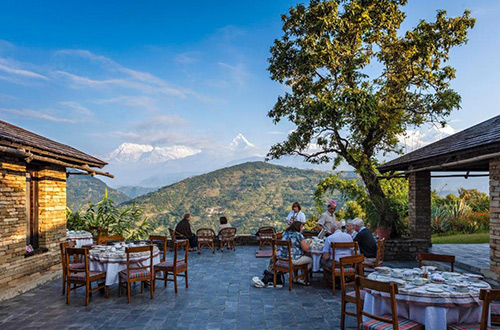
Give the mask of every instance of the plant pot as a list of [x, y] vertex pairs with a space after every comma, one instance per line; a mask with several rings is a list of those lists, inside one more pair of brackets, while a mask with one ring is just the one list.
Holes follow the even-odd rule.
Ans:
[[376, 231], [378, 238], [379, 239], [385, 238], [387, 240], [389, 239], [391, 235], [392, 229], [391, 227], [378, 227], [377, 226]]

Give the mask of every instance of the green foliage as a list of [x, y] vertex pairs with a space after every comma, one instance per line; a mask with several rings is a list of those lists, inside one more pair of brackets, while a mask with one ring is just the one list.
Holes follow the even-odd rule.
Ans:
[[480, 232], [482, 233], [466, 234], [456, 234], [444, 236], [432, 235], [432, 243], [435, 244], [473, 244], [488, 243], [490, 242], [489, 233], [487, 232]]
[[[445, 64], [452, 48], [467, 43], [467, 31], [474, 26], [475, 21], [467, 10], [461, 17], [448, 18], [445, 11], [439, 11], [434, 22], [420, 21], [417, 26], [406, 31], [400, 30], [406, 14], [401, 10], [408, 0], [311, 0], [308, 6], [301, 4], [292, 7], [287, 15], [283, 15], [283, 37], [275, 40], [271, 50], [269, 70], [272, 79], [288, 86], [290, 91], [279, 97], [273, 109], [268, 114], [275, 124], [285, 118], [294, 124], [295, 128], [285, 141], [272, 146], [268, 154], [269, 159], [291, 154], [302, 155], [308, 162], [317, 163], [333, 161], [334, 168], [344, 161], [356, 169], [356, 173], [363, 179], [366, 195], [371, 201], [379, 223], [397, 229], [399, 217], [403, 210], [392, 209], [393, 203], [384, 192], [378, 177], [376, 155], [381, 152], [400, 152], [397, 135], [404, 134], [408, 128], [431, 122], [443, 125], [450, 112], [460, 107], [460, 95], [450, 87], [450, 83], [455, 77], [455, 69]], [[368, 65], [381, 68], [379, 73], [367, 74]], [[314, 153], [309, 151], [311, 143], [315, 145]]]
[[336, 211], [336, 215], [338, 219], [345, 219], [347, 220], [357, 218], [366, 219], [366, 214], [363, 209], [362, 206], [355, 201], [351, 200], [352, 201], [346, 201], [342, 207], [337, 213]]
[[126, 240], [141, 239], [147, 238], [152, 228], [151, 224], [147, 219], [143, 219], [143, 210], [133, 203], [129, 206], [121, 207], [117, 207], [112, 199], [108, 197], [107, 189], [102, 200], [95, 204], [89, 203], [86, 211], [77, 211], [73, 212], [67, 207], [67, 228], [71, 230], [89, 230], [91, 226], [108, 229], [110, 234], [123, 236]]

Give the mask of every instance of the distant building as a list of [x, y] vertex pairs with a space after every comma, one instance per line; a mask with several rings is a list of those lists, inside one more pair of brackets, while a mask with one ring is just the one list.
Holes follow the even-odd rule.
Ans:
[[[26, 290], [54, 277], [54, 274], [60, 274], [60, 252], [59, 243], [65, 240], [66, 232], [66, 168], [75, 168], [92, 175], [97, 174], [112, 176], [108, 173], [101, 172], [94, 168], [103, 168], [107, 163], [66, 145], [51, 140], [0, 120], [0, 300]], [[52, 271], [58, 269], [57, 273]]]

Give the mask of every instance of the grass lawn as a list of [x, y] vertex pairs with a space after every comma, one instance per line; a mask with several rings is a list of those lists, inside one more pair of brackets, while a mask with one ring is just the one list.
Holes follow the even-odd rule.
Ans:
[[432, 243], [435, 244], [472, 244], [485, 243], [489, 243], [489, 231], [484, 233], [466, 234], [459, 234], [447, 236], [442, 236], [432, 235]]

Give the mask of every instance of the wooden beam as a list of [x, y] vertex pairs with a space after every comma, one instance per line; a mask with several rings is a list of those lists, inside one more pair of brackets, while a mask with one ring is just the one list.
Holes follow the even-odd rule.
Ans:
[[15, 155], [22, 158], [28, 163], [34, 160], [58, 165], [71, 168], [79, 169], [85, 171], [89, 174], [93, 176], [97, 174], [109, 177], [114, 179], [114, 175], [110, 174], [111, 173], [99, 171], [91, 168], [86, 164], [81, 165], [73, 164], [50, 158], [32, 154], [32, 153], [21, 150], [3, 146], [0, 146], [0, 152], [8, 153], [9, 154]]

